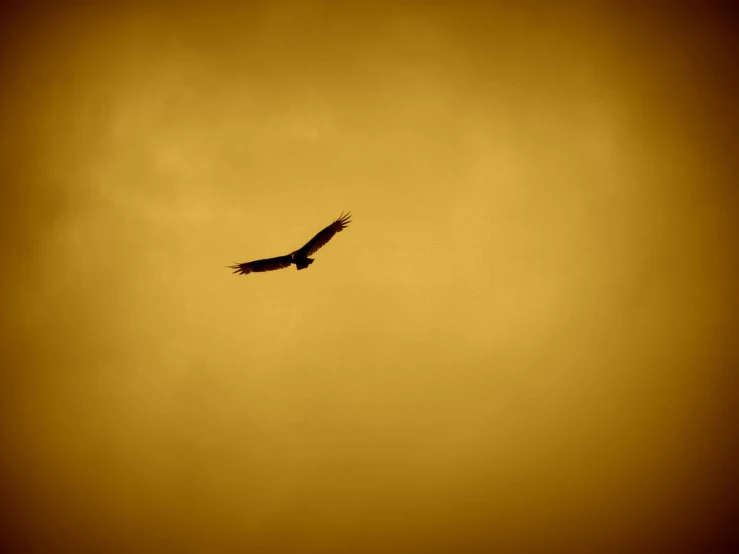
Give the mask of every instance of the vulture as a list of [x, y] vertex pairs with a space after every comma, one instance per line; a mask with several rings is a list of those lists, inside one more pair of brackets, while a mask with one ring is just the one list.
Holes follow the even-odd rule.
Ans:
[[345, 214], [343, 213], [332, 223], [319, 232], [301, 248], [287, 255], [271, 258], [257, 260], [228, 266], [229, 269], [234, 269], [233, 273], [243, 275], [255, 272], [264, 272], [277, 270], [287, 268], [292, 264], [296, 265], [297, 270], [301, 270], [306, 268], [315, 261], [309, 257], [332, 239], [335, 234], [343, 230], [350, 222], [350, 213]]

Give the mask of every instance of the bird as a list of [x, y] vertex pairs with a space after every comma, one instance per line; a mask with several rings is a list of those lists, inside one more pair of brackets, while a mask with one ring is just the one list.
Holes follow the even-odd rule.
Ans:
[[351, 213], [342, 214], [333, 222], [320, 231], [301, 248], [286, 255], [226, 266], [233, 270], [233, 274], [245, 275], [254, 272], [267, 272], [287, 268], [295, 263], [297, 270], [305, 269], [315, 261], [309, 257], [331, 240], [335, 234], [344, 230], [351, 221]]

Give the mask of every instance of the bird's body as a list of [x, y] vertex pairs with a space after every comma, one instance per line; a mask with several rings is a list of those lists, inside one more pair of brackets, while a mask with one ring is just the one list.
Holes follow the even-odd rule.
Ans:
[[312, 239], [301, 248], [287, 255], [238, 264], [227, 267], [234, 269], [233, 273], [242, 274], [246, 274], [254, 272], [261, 272], [272, 271], [286, 268], [295, 263], [297, 270], [305, 269], [314, 261], [310, 256], [323, 246], [338, 232], [342, 231], [350, 222], [350, 214], [342, 214], [338, 219], [315, 235]]

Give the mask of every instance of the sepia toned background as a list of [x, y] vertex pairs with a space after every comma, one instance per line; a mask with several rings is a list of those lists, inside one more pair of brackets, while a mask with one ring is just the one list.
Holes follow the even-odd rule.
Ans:
[[[0, 115], [2, 355], [0, 483], [4, 553], [319, 553], [730, 552], [730, 513], [735, 487], [736, 258], [737, 90], [732, 64], [738, 54], [728, 5], [627, 2], [341, 2], [295, 0], [229, 4], [65, 4], [2, 8]], [[319, 252], [309, 270], [233, 276], [225, 265], [291, 252], [344, 211], [352, 210], [354, 222]]]

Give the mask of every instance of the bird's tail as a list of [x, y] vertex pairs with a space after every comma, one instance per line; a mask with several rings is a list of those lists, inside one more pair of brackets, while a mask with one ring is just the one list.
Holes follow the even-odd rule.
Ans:
[[315, 261], [313, 260], [315, 259], [306, 258], [305, 260], [301, 260], [296, 262], [297, 270], [305, 269], [306, 268]]

